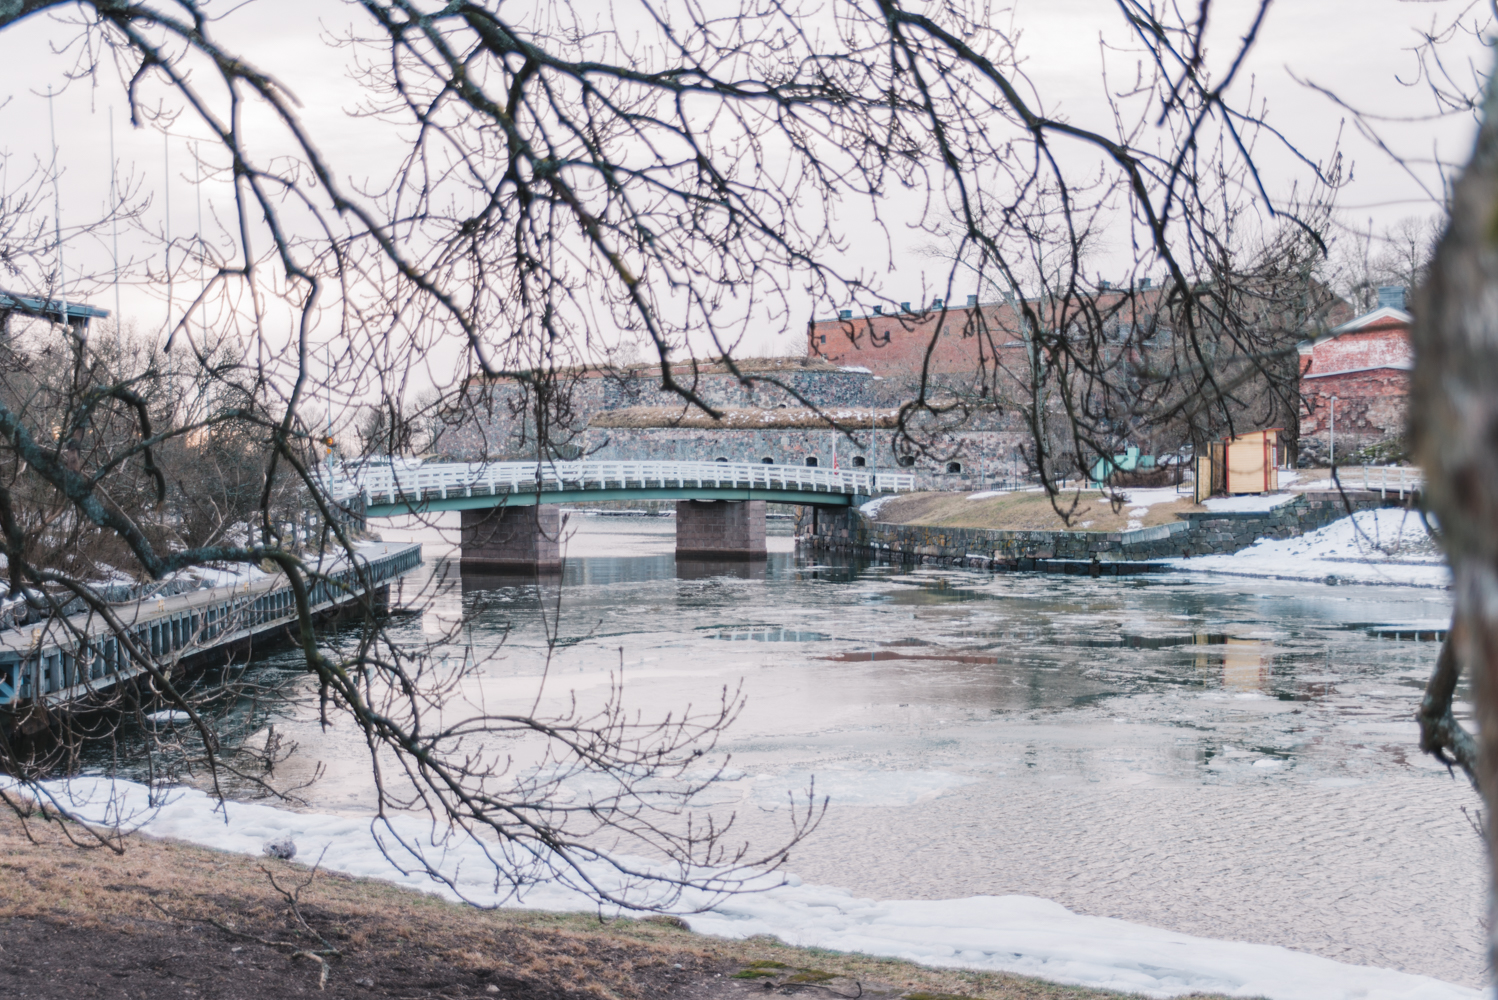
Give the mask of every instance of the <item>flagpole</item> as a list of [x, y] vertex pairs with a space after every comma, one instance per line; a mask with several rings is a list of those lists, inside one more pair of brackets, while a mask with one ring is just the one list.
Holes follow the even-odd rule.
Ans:
[[123, 360], [122, 309], [119, 282], [118, 222], [119, 204], [116, 155], [115, 150], [113, 108], [109, 106], [109, 132], [111, 172], [112, 259], [117, 347]]
[[60, 307], [61, 320], [64, 330], [69, 330], [68, 311], [65, 288], [65, 271], [60, 222], [60, 190], [57, 165], [58, 151], [55, 129], [55, 115], [53, 103], [53, 91], [50, 83], [47, 92], [49, 116], [49, 124], [52, 149], [51, 171], [54, 196], [54, 227], [57, 262], [57, 294]]
[[166, 341], [163, 349], [170, 347], [172, 332], [172, 311], [174, 299], [173, 273], [170, 262], [170, 252], [172, 243], [170, 209], [170, 134], [164, 132], [164, 187], [163, 194], [165, 223], [164, 224], [164, 233], [166, 241], [165, 254], [165, 262], [168, 293], [166, 320]]

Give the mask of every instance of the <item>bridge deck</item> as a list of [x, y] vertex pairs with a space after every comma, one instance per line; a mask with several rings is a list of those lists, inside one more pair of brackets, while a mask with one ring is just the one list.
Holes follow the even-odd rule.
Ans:
[[916, 478], [911, 474], [752, 463], [700, 462], [618, 462], [586, 461], [545, 463], [523, 462], [404, 464], [398, 461], [341, 469], [332, 482], [335, 500], [363, 499], [366, 516], [387, 516], [406, 512], [472, 509], [501, 506], [652, 499], [755, 500], [821, 506], [848, 506], [863, 498], [882, 493], [914, 491]]
[[[53, 619], [34, 626], [0, 631], [0, 706], [15, 708], [32, 700], [58, 706], [85, 699], [145, 672], [141, 664], [134, 662], [98, 616], [82, 613], [63, 621]], [[238, 583], [122, 605], [117, 611], [138, 644], [157, 658], [174, 660], [206, 654], [282, 628], [295, 620], [294, 599], [288, 580], [280, 573]], [[421, 546], [362, 542], [359, 553], [376, 588], [421, 564]], [[327, 612], [364, 594], [353, 567], [341, 561], [312, 587], [311, 602], [314, 613]]]

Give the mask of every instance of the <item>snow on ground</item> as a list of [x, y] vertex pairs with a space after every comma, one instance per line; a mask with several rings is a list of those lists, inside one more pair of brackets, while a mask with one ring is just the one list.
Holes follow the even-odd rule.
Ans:
[[1148, 507], [1156, 504], [1171, 503], [1179, 500], [1191, 498], [1191, 492], [1179, 492], [1176, 486], [1156, 488], [1130, 488], [1123, 491], [1126, 504], [1132, 507]]
[[[259, 566], [245, 563], [224, 563], [195, 566], [166, 578], [172, 581], [180, 576], [196, 578], [206, 587], [237, 586], [264, 578], [270, 575]], [[389, 552], [391, 543], [368, 540], [355, 542], [353, 546], [357, 555], [364, 559], [372, 559]], [[342, 565], [343, 556], [340, 550], [330, 550], [325, 560], [320, 565], [316, 556], [311, 553], [305, 557], [308, 566], [327, 572], [333, 567]]]
[[[1129, 519], [1124, 530], [1133, 530], [1143, 526], [1142, 518], [1148, 514], [1150, 505], [1171, 503], [1191, 496], [1177, 491], [1176, 486], [1159, 488], [1129, 488], [1119, 494], [1128, 508]], [[1105, 493], [1094, 500], [1097, 504], [1112, 506], [1113, 495]], [[1083, 529], [1091, 525], [1091, 520], [1082, 523]]]
[[1298, 493], [1272, 493], [1265, 495], [1246, 494], [1205, 499], [1202, 505], [1214, 512], [1224, 513], [1229, 512], [1265, 512], [1300, 498]]
[[[712, 900], [688, 895], [678, 909], [696, 932], [735, 938], [771, 933], [790, 944], [900, 958], [929, 965], [1015, 972], [1072, 984], [1170, 997], [1197, 991], [1284, 1000], [1479, 1000], [1479, 990], [1395, 971], [1350, 965], [1278, 947], [1200, 938], [1116, 919], [1078, 915], [1053, 902], [1028, 896], [982, 896], [956, 900], [868, 900], [839, 889], [802, 884], [796, 876], [766, 876], [751, 893], [736, 895], [703, 912], [691, 912]], [[387, 828], [366, 818], [297, 813], [248, 802], [219, 806], [198, 790], [174, 789], [159, 808], [147, 811], [147, 789], [133, 783], [84, 778], [44, 787], [48, 793], [77, 814], [102, 822], [123, 820], [149, 835], [181, 839], [222, 850], [259, 855], [268, 843], [291, 836], [298, 859], [357, 876], [380, 879], [452, 898], [460, 893], [474, 903], [554, 910], [596, 910], [582, 895], [551, 882], [531, 888], [519, 899], [495, 889], [492, 869], [477, 846], [461, 839], [427, 850], [458, 891], [410, 870], [410, 857], [401, 858], [394, 834], [412, 844], [434, 844], [432, 826], [416, 817], [395, 816]], [[398, 866], [381, 852], [380, 841], [405, 865]], [[608, 883], [610, 872], [600, 865], [593, 874]]]
[[860, 511], [865, 515], [871, 519], [876, 518], [879, 511], [883, 505], [897, 498], [898, 494], [892, 494], [872, 500], [860, 506]]
[[1001, 490], [990, 490], [972, 493], [967, 495], [965, 499], [972, 500], [979, 500], [988, 499], [999, 496], [1005, 495], [1011, 491]]
[[161, 710], [144, 715], [147, 721], [157, 724], [186, 723], [191, 722], [191, 715], [185, 711], [171, 710]]
[[1263, 539], [1236, 554], [1203, 556], [1168, 561], [1183, 570], [1283, 579], [1319, 581], [1333, 578], [1339, 583], [1395, 584], [1431, 587], [1449, 587], [1451, 575], [1444, 559], [1417, 512], [1388, 508], [1360, 512], [1302, 536], [1283, 540]]
[[232, 564], [198, 566], [179, 575], [196, 577], [207, 587], [237, 586], [244, 583], [261, 579], [267, 575], [260, 567], [247, 564]]

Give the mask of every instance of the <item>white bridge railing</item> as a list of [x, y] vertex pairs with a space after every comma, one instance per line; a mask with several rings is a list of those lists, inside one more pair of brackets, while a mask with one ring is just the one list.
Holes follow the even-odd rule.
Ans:
[[[1398, 466], [1394, 467], [1378, 466], [1371, 467], [1364, 465], [1361, 470], [1362, 476], [1362, 488], [1368, 491], [1377, 490], [1384, 496], [1396, 491], [1402, 499], [1407, 492], [1419, 492], [1423, 490], [1423, 472], [1420, 468]], [[1350, 469], [1339, 469], [1339, 477], [1345, 486], [1353, 486], [1356, 482], [1355, 476]]]
[[642, 461], [585, 461], [542, 463], [527, 462], [411, 464], [396, 462], [344, 467], [334, 472], [332, 483], [333, 498], [344, 501], [361, 497], [367, 505], [411, 504], [462, 497], [502, 496], [506, 494], [610, 489], [729, 488], [864, 495], [915, 490], [915, 478], [913, 474], [752, 463]]

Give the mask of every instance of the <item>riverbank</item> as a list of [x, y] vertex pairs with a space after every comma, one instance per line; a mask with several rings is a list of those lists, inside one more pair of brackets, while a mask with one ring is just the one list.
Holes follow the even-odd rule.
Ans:
[[479, 910], [380, 882], [271, 859], [221, 852], [185, 843], [138, 836], [125, 838], [123, 854], [74, 846], [56, 823], [22, 822], [7, 812], [0, 820], [0, 955], [0, 994], [66, 1000], [92, 996], [184, 996], [200, 1000], [268, 1000], [290, 996], [425, 998], [494, 997], [512, 1000], [676, 1000], [724, 1000], [799, 992], [912, 1000], [1116, 1000], [1123, 994], [1059, 985], [1004, 974], [930, 969], [904, 962], [790, 947], [767, 937], [733, 941], [693, 934], [674, 918], [599, 920], [595, 915], [507, 909]]
[[[883, 497], [856, 509], [823, 511], [805, 507], [797, 525], [797, 540], [813, 549], [901, 564], [945, 565], [987, 570], [1040, 571], [1110, 575], [1177, 569], [1237, 573], [1235, 558], [1250, 548], [1265, 556], [1265, 542], [1285, 542], [1317, 534], [1353, 515], [1416, 522], [1423, 537], [1427, 533], [1418, 511], [1406, 509], [1396, 499], [1372, 491], [1353, 493], [1308, 492], [1211, 499], [1199, 508], [1173, 514], [1176, 520], [1145, 526], [1133, 519], [1128, 530], [1020, 530], [950, 527], [891, 521], [891, 505], [906, 497]], [[1401, 554], [1374, 541], [1367, 547], [1377, 561], [1391, 564]], [[1445, 568], [1438, 565], [1417, 572], [1418, 585], [1430, 586]], [[1155, 508], [1142, 506], [1128, 512], [1143, 519]], [[1170, 509], [1173, 490], [1155, 491]], [[1268, 575], [1261, 565], [1241, 575]], [[1428, 561], [1432, 551], [1421, 550], [1421, 561]], [[1313, 579], [1306, 576], [1285, 576], [1289, 579]], [[1333, 575], [1323, 570], [1315, 579]], [[1145, 499], [1148, 491], [1133, 491]]]
[[1209, 510], [1194, 503], [1189, 484], [1182, 493], [1173, 488], [1126, 490], [1129, 502], [1115, 507], [1107, 493], [1094, 489], [1063, 492], [1058, 505], [1071, 516], [1068, 522], [1058, 514], [1050, 496], [1038, 488], [1012, 491], [930, 492], [890, 495], [864, 506], [875, 522], [942, 528], [967, 528], [1008, 531], [1087, 532], [1117, 532], [1174, 523], [1184, 514]]
[[[794, 873], [765, 873], [728, 898], [689, 888], [660, 902], [677, 914], [676, 925], [698, 932], [701, 960], [664, 963], [705, 970], [694, 988], [678, 995], [702, 1000], [731, 1000], [739, 996], [736, 975], [765, 960], [781, 963], [758, 971], [801, 969], [816, 980], [878, 978], [853, 967], [827, 966], [839, 953], [1047, 981], [1052, 994], [1035, 985], [1010, 988], [1008, 977], [984, 987], [993, 998], [1225, 996], [1277, 1000], [1477, 1000], [1478, 991], [1393, 969], [1354, 965], [1287, 948], [1197, 936], [1156, 926], [1078, 913], [1050, 900], [1022, 895], [981, 895], [949, 899], [869, 899], [829, 886], [806, 883]], [[537, 881], [518, 896], [496, 875], [490, 853], [466, 837], [444, 843], [435, 860], [445, 881], [430, 880], [416, 857], [390, 852], [431, 838], [430, 825], [419, 815], [392, 815], [378, 824], [358, 816], [299, 812], [248, 802], [216, 803], [199, 790], [176, 788], [152, 802], [141, 785], [84, 778], [48, 785], [49, 799], [79, 817], [104, 817], [150, 836], [164, 836], [253, 858], [257, 872], [267, 843], [295, 843], [298, 856], [346, 878], [364, 878], [497, 910], [523, 907], [563, 915], [597, 908], [589, 895], [560, 881]], [[118, 868], [104, 890], [135, 884], [159, 916], [283, 950], [341, 948], [310, 923], [294, 923], [290, 899], [241, 914], [236, 892], [213, 886], [188, 894], [186, 903], [229, 906], [217, 916], [167, 907], [171, 889], [188, 877], [191, 848], [178, 845], [187, 855], [122, 883]], [[427, 949], [427, 938], [448, 933], [449, 919], [439, 914], [428, 922], [431, 929], [412, 936], [426, 910], [403, 914], [399, 898], [376, 895], [366, 926], [334, 914], [323, 923], [354, 941], [404, 937]], [[656, 897], [651, 885], [621, 883], [616, 869], [601, 861], [583, 863], [587, 881], [639, 901]], [[932, 990], [911, 974], [904, 987], [885, 978], [886, 996], [917, 1000], [922, 993], [958, 1000], [982, 991]], [[488, 969], [504, 948], [461, 944], [443, 949]], [[766, 957], [753, 949], [772, 941], [788, 941], [816, 950]], [[570, 997], [565, 983], [544, 981], [519, 996]], [[242, 921], [271, 918], [279, 908], [284, 926], [275, 936]], [[506, 958], [504, 968], [542, 976], [544, 963]], [[652, 967], [648, 956], [624, 955], [614, 965]], [[301, 868], [269, 869], [293, 888]], [[626, 996], [631, 979], [618, 986], [588, 995]], [[670, 972], [660, 982], [643, 984], [644, 995], [655, 996]], [[232, 853], [207, 862], [236, 869]], [[592, 981], [571, 974], [574, 992]], [[393, 963], [415, 961], [401, 947]], [[1055, 994], [1057, 982], [1083, 989]]]
[[1444, 589], [1450, 587], [1451, 575], [1446, 561], [1420, 512], [1395, 509], [1363, 510], [1303, 536], [1284, 539], [1263, 539], [1235, 553], [1169, 561], [1172, 566], [1185, 571], [1248, 577], [1343, 584], [1397, 585]]

